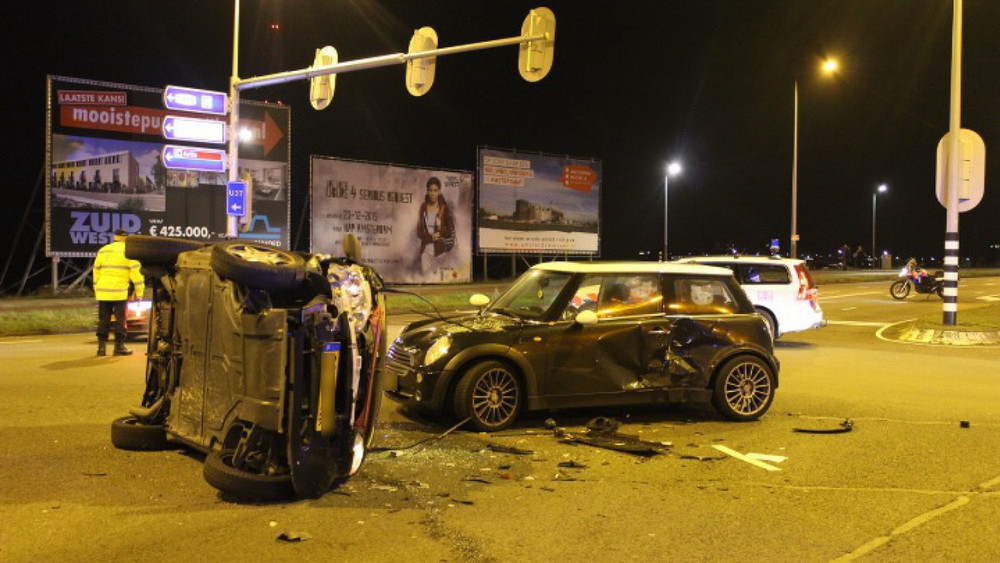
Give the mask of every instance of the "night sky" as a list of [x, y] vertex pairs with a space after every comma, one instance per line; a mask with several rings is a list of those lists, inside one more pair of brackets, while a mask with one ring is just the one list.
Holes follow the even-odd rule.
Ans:
[[[512, 0], [242, 0], [240, 74], [243, 78], [309, 66], [316, 48], [333, 44], [342, 61], [406, 51], [413, 30], [426, 25], [436, 29], [442, 47], [518, 35], [530, 7], [551, 7], [557, 20], [555, 60], [549, 77], [528, 84], [518, 75], [516, 46], [440, 57], [433, 89], [420, 99], [406, 93], [403, 65], [340, 75], [332, 105], [321, 112], [310, 108], [306, 82], [242, 92], [245, 98], [284, 102], [292, 107], [293, 245], [306, 250], [308, 242], [295, 234], [307, 200], [310, 154], [434, 168], [475, 170], [477, 145], [595, 158], [603, 161], [602, 257], [625, 260], [663, 246], [663, 171], [667, 160], [679, 160], [684, 173], [670, 179], [670, 253], [714, 253], [733, 246], [748, 252], [763, 252], [774, 237], [789, 251], [794, 83], [799, 83], [799, 254], [833, 251], [842, 244], [871, 246], [872, 193], [881, 182], [890, 187], [877, 201], [878, 246], [900, 256], [941, 257], [946, 213], [934, 197], [935, 146], [948, 129], [952, 7], [947, 0], [561, 0], [541, 3]], [[171, 84], [226, 91], [231, 67], [233, 3], [213, 0], [16, 2], [4, 5], [4, 169], [5, 175], [4, 238], [10, 246], [45, 159], [45, 78], [46, 74], [155, 87]], [[987, 146], [986, 195], [978, 207], [960, 216], [961, 255], [980, 263], [1000, 260], [1000, 206], [1000, 1], [965, 0], [962, 125], [979, 133]], [[837, 57], [842, 69], [836, 77], [823, 77], [817, 69], [823, 56]], [[35, 230], [42, 224], [42, 193], [29, 212]], [[34, 242], [33, 231], [13, 252], [26, 256]]]

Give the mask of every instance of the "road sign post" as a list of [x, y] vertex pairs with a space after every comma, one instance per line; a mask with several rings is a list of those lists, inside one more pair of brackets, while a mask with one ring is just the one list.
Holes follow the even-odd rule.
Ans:
[[162, 128], [164, 138], [168, 140], [196, 142], [219, 144], [225, 144], [227, 139], [226, 132], [227, 125], [224, 121], [168, 115], [164, 119]]
[[247, 204], [247, 186], [246, 182], [240, 181], [231, 181], [227, 183], [226, 211], [228, 216], [241, 218], [246, 216]]
[[228, 111], [227, 93], [169, 85], [165, 87], [163, 95], [164, 107], [169, 110], [184, 111], [216, 115], [225, 115]]
[[211, 172], [224, 172], [226, 168], [226, 152], [218, 149], [201, 148], [170, 145], [165, 145], [160, 156], [165, 167], [169, 169], [181, 169]]

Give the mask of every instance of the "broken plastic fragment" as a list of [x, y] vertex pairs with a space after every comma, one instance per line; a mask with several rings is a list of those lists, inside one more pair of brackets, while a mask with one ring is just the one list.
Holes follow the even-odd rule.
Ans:
[[535, 453], [531, 450], [523, 449], [511, 446], [506, 446], [492, 443], [488, 443], [485, 448], [496, 453], [504, 453], [518, 455], [531, 455]]
[[797, 428], [793, 428], [792, 431], [799, 433], [822, 434], [835, 434], [851, 432], [853, 429], [853, 421], [850, 419], [846, 419], [836, 428], [817, 429]]
[[292, 542], [299, 542], [306, 541], [312, 538], [311, 534], [304, 532], [283, 532], [276, 538], [281, 541]]

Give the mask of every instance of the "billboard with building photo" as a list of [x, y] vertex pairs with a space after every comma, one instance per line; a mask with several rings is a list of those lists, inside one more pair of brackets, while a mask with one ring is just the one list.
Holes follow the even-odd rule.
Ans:
[[[227, 234], [225, 144], [166, 139], [171, 134], [170, 122], [199, 123], [226, 122], [227, 115], [206, 115], [165, 109], [162, 89], [52, 76], [48, 80], [46, 176], [46, 249], [49, 256], [92, 256], [121, 227], [135, 234], [176, 237], [214, 242], [223, 239]], [[239, 168], [254, 178], [252, 215], [248, 231], [240, 237], [288, 249], [290, 216], [289, 179], [290, 140], [289, 136], [290, 110], [283, 106], [241, 100], [239, 126], [243, 134], [239, 150]], [[193, 158], [174, 161], [171, 156], [182, 151]]]
[[472, 257], [472, 173], [465, 171], [455, 171], [354, 161], [314, 155], [311, 160], [311, 252], [342, 255], [342, 241], [345, 234], [354, 233], [363, 245], [363, 261], [376, 268], [388, 283], [457, 283], [470, 281]]
[[600, 222], [601, 164], [600, 160], [486, 148], [479, 148], [478, 214], [478, 250], [483, 253], [510, 253], [599, 255]]

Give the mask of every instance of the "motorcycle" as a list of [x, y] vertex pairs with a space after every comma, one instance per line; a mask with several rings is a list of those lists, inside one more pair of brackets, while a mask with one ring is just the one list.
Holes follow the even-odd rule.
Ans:
[[905, 299], [913, 290], [920, 294], [929, 294], [934, 293], [943, 298], [943, 287], [942, 272], [938, 271], [933, 275], [928, 274], [922, 270], [910, 271], [906, 268], [903, 268], [900, 273], [900, 278], [892, 283], [890, 287], [890, 295], [895, 299], [900, 300]]

